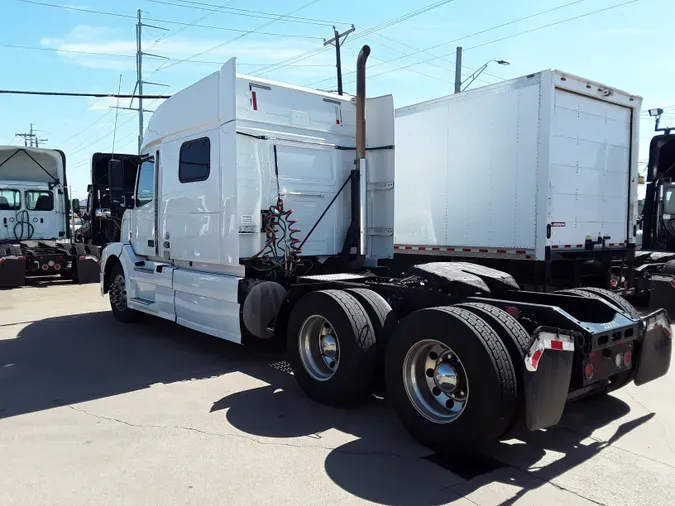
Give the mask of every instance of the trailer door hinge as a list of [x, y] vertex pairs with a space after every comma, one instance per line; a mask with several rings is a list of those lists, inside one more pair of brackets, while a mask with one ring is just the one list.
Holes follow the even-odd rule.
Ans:
[[368, 191], [379, 191], [392, 189], [394, 186], [394, 182], [392, 181], [382, 181], [378, 182], [374, 182], [368, 183], [367, 188]]
[[371, 236], [393, 236], [393, 228], [385, 227], [370, 227], [372, 228], [368, 228], [368, 235]]

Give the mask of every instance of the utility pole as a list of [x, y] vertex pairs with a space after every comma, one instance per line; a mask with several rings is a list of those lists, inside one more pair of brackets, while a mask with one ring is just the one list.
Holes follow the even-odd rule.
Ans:
[[140, 153], [142, 144], [144, 123], [143, 118], [144, 109], [143, 108], [143, 84], [162, 86], [168, 86], [163, 84], [143, 81], [142, 66], [143, 55], [168, 59], [163, 56], [142, 52], [142, 27], [144, 26], [161, 30], [168, 31], [166, 28], [145, 24], [142, 21], [142, 12], [139, 8], [137, 12], [136, 38], [137, 46], [136, 61], [137, 79], [134, 93], [138, 90], [138, 105], [137, 109], [138, 113], [139, 128], [138, 141], [138, 152]]
[[39, 142], [47, 142], [49, 139], [41, 139], [33, 132], [37, 131], [33, 129], [33, 123], [30, 123], [30, 129], [28, 133], [16, 133], [15, 136], [24, 138], [24, 147], [39, 147]]
[[462, 47], [460, 46], [456, 48], [455, 71], [455, 82], [454, 93], [461, 93], [462, 73]]
[[324, 40], [324, 47], [330, 44], [334, 44], [336, 49], [336, 60], [337, 78], [338, 94], [343, 95], [342, 73], [341, 60], [341, 46], [348, 35], [356, 30], [353, 24], [347, 31], [340, 33], [333, 25], [334, 37], [328, 40]]

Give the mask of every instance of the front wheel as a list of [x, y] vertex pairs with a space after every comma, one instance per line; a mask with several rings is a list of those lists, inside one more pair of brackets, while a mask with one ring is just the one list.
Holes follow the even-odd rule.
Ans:
[[127, 290], [126, 281], [121, 264], [117, 263], [113, 268], [110, 276], [111, 280], [109, 291], [109, 296], [110, 304], [114, 317], [118, 320], [125, 323], [131, 323], [139, 321], [142, 315], [141, 313], [128, 307], [127, 302]]
[[508, 350], [495, 331], [479, 316], [465, 309], [456, 307], [438, 307], [416, 311], [400, 322], [389, 343], [386, 359], [387, 398], [405, 427], [416, 439], [429, 448], [446, 454], [470, 451], [498, 438], [504, 433], [516, 414], [518, 393], [516, 374]]

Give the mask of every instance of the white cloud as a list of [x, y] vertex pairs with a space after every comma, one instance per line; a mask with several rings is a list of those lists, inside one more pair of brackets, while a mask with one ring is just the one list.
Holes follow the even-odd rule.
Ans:
[[[182, 35], [158, 41], [149, 38], [142, 43], [145, 51], [177, 60], [188, 58], [196, 54], [208, 51], [193, 58], [195, 60], [222, 63], [235, 55], [240, 63], [268, 64], [296, 56], [317, 48], [316, 43], [299, 41], [292, 39], [276, 39], [262, 40], [249, 36], [228, 44], [222, 44], [232, 35], [227, 35], [221, 39], [189, 37]], [[45, 47], [56, 49], [60, 56], [73, 64], [86, 67], [125, 71], [131, 71], [135, 69], [136, 40], [126, 30], [84, 25], [80, 25], [62, 37], [46, 37], [41, 40], [41, 44]], [[144, 63], [150, 75], [157, 67], [168, 66], [167, 71], [175, 69], [183, 71], [188, 70], [204, 73], [205, 70], [214, 69], [216, 65], [188, 63], [172, 66], [173, 62], [145, 56]], [[333, 65], [333, 55], [330, 51], [307, 59], [301, 63], [316, 65]], [[314, 74], [324, 72], [327, 68], [319, 66], [293, 67], [301, 72]], [[249, 65], [242, 65], [240, 71], [246, 72], [257, 68]], [[85, 53], [98, 53], [94, 55]], [[115, 55], [127, 55], [123, 57]]]

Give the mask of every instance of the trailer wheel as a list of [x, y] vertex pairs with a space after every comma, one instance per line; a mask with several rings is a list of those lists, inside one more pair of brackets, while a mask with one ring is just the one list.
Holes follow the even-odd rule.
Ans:
[[366, 311], [353, 295], [340, 290], [323, 290], [309, 293], [300, 299], [291, 312], [287, 329], [287, 343], [291, 365], [298, 384], [309, 397], [324, 404], [337, 405], [354, 401], [366, 396], [375, 371], [377, 355], [375, 332]]
[[629, 302], [619, 295], [608, 290], [595, 287], [581, 287], [576, 289], [569, 289], [557, 291], [557, 293], [582, 296], [588, 298], [601, 298], [618, 306], [627, 314], [631, 317], [639, 320], [641, 317], [638, 311]]
[[513, 364], [505, 345], [494, 330], [478, 315], [460, 307], [435, 307], [414, 312], [400, 322], [393, 334], [386, 354], [386, 375], [388, 399], [406, 428], [416, 439], [429, 448], [445, 453], [461, 452], [474, 449], [484, 443], [495, 440], [503, 434], [513, 419], [517, 405], [517, 379]]
[[127, 299], [126, 282], [123, 270], [121, 264], [118, 263], [113, 266], [110, 276], [111, 281], [109, 291], [109, 298], [112, 311], [116, 319], [124, 323], [131, 323], [139, 321], [143, 314], [127, 306]]

